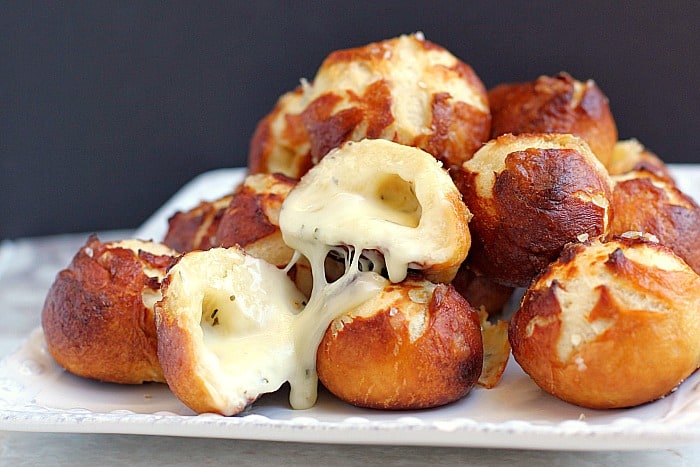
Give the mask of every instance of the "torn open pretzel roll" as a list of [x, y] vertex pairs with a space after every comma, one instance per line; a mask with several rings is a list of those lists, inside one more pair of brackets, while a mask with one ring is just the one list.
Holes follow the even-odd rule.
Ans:
[[264, 261], [246, 254], [238, 248], [215, 248], [204, 251], [195, 251], [184, 254], [170, 270], [163, 284], [163, 299], [155, 306], [158, 341], [158, 354], [166, 381], [174, 394], [195, 412], [212, 412], [228, 415], [237, 414], [263, 394], [275, 391], [289, 379], [297, 365], [292, 326], [295, 315], [303, 308], [306, 298], [294, 285], [283, 271]]
[[[450, 281], [469, 249], [468, 213], [452, 180], [434, 157], [420, 150], [383, 140], [367, 140], [346, 144], [323, 159], [286, 196], [280, 212], [280, 226], [285, 242], [310, 261], [314, 284], [308, 301], [283, 271], [234, 247], [188, 253], [170, 270], [163, 286], [163, 300], [156, 305], [160, 357], [168, 384], [187, 405], [197, 411], [213, 411], [229, 415], [237, 413], [263, 393], [275, 390], [287, 380], [290, 384], [290, 404], [297, 409], [313, 406], [317, 391], [316, 352], [332, 320], [363, 306], [385, 311], [377, 296], [388, 290], [402, 290], [421, 300], [436, 287], [425, 281], [419, 293], [408, 291], [415, 286], [403, 284], [410, 271]], [[440, 338], [455, 343], [455, 354], [443, 356], [443, 362], [455, 368], [470, 369], [469, 376], [454, 384], [459, 388], [447, 390], [429, 400], [411, 393], [419, 390], [416, 385], [402, 386], [388, 380], [386, 391], [399, 392], [404, 408], [436, 405], [466, 394], [481, 370], [481, 335], [475, 313], [450, 286], [452, 300], [442, 301], [438, 292], [432, 308], [436, 316], [449, 317], [450, 327], [439, 327]], [[412, 350], [392, 357], [416, 363], [416, 356], [435, 362], [434, 339], [419, 340]], [[331, 278], [326, 272], [327, 257], [332, 254], [342, 260], [343, 272]], [[376, 361], [393, 356], [368, 355]], [[392, 401], [375, 401], [389, 408]], [[404, 330], [395, 330], [402, 338]]]
[[[420, 287], [404, 282], [411, 271], [432, 282], [450, 282], [469, 251], [470, 237], [467, 224], [471, 216], [451, 179], [439, 162], [422, 150], [383, 140], [364, 140], [359, 142], [349, 142], [328, 154], [302, 178], [286, 199], [280, 215], [280, 223], [285, 241], [310, 261], [314, 277], [314, 285], [307, 309], [320, 308], [356, 287], [370, 275], [385, 277], [394, 284], [360, 306], [362, 316], [372, 315], [385, 326], [380, 330], [360, 324], [368, 321], [358, 320], [354, 329], [367, 340], [365, 365], [346, 366], [342, 363], [351, 357], [352, 342], [359, 344], [363, 340], [348, 339], [343, 331], [328, 335], [318, 360], [323, 362], [327, 384], [344, 400], [366, 406], [392, 408], [419, 408], [443, 403], [465, 394], [480, 372], [481, 338], [479, 329], [473, 325], [474, 314], [463, 309], [467, 305], [462, 298], [458, 307], [441, 302], [441, 306], [416, 305], [411, 296], [432, 296], [433, 285], [426, 281]], [[382, 365], [404, 368], [419, 365], [424, 370], [439, 360], [447, 368], [479, 368], [475, 373], [447, 388], [442, 377], [433, 375], [440, 392], [428, 398], [421, 388], [423, 375], [414, 374], [415, 378], [404, 384], [396, 372], [387, 374], [383, 387], [375, 387], [371, 396], [360, 381], [367, 375], [382, 373]], [[452, 319], [448, 332], [444, 326], [426, 331], [426, 338], [411, 340], [407, 332], [423, 319]], [[345, 256], [345, 274], [329, 283], [324, 272], [324, 260], [331, 252]], [[384, 344], [369, 345], [378, 333], [403, 344], [386, 355]], [[441, 356], [433, 355], [435, 339], [455, 343], [454, 353], [446, 349]], [[338, 380], [342, 368], [356, 384], [345, 384]], [[460, 339], [468, 343], [469, 350], [457, 349]], [[346, 322], [348, 314], [342, 312], [336, 322]]]
[[312, 261], [312, 266], [320, 271], [322, 266], [314, 266], [314, 261], [322, 261], [332, 249], [349, 249], [365, 254], [379, 273], [384, 269], [392, 282], [400, 282], [405, 278], [409, 269], [418, 270], [433, 282], [451, 282], [470, 248], [471, 238], [468, 225], [471, 215], [452, 180], [440, 163], [422, 150], [383, 140], [364, 140], [359, 142], [349, 142], [330, 153], [301, 180], [284, 202], [280, 216], [280, 224], [285, 242]]

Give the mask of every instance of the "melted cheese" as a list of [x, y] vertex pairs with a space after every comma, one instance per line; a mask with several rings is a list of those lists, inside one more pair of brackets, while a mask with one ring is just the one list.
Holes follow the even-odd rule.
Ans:
[[[294, 375], [289, 379], [290, 387], [290, 405], [296, 409], [308, 408], [314, 405], [317, 395], [316, 352], [327, 328], [334, 319], [352, 310], [381, 292], [389, 282], [376, 272], [359, 272], [359, 254], [354, 254], [350, 265], [343, 276], [334, 282], [327, 283], [323, 274], [314, 274], [314, 288], [308, 304], [292, 325], [297, 355]], [[315, 266], [322, 265], [327, 251], [323, 245], [318, 245], [311, 254], [312, 271], [323, 271]]]
[[[389, 282], [378, 273], [385, 269], [391, 282], [400, 282], [406, 278], [409, 268], [415, 265], [431, 264], [435, 257], [455, 255], [458, 241], [442, 245], [437, 231], [449, 230], [444, 221], [455, 214], [446, 192], [456, 189], [446, 173], [432, 156], [420, 150], [381, 140], [367, 140], [357, 143], [349, 143], [330, 153], [304, 177], [285, 199], [280, 214], [280, 226], [285, 243], [296, 251], [295, 259], [302, 255], [308, 259], [312, 269], [313, 287], [309, 302], [294, 324], [298, 369], [291, 380], [290, 404], [295, 408], [311, 407], [317, 398], [316, 351], [329, 324], [338, 317], [353, 310], [382, 291]], [[324, 264], [331, 251], [345, 256], [345, 270], [341, 277], [332, 283], [327, 282]]]
[[[309, 303], [294, 324], [299, 366], [291, 383], [290, 404], [296, 408], [310, 407], [316, 401], [316, 351], [329, 324], [338, 317], [353, 310], [382, 291], [388, 283], [379, 273], [386, 269], [390, 282], [399, 282], [405, 279], [411, 266], [431, 263], [431, 254], [453, 254], [454, 244], [442, 248], [429, 241], [438, 238], [432, 229], [443, 227], [430, 214], [440, 213], [445, 198], [440, 198], [446, 187], [456, 190], [449, 177], [431, 155], [419, 150], [380, 140], [367, 140], [357, 143], [349, 143], [330, 153], [304, 177], [284, 201], [280, 214], [280, 227], [285, 243], [310, 261], [313, 279], [313, 287]], [[345, 256], [345, 273], [337, 280], [328, 284], [324, 264], [330, 251]]]
[[[385, 251], [391, 247], [393, 255], [384, 257], [388, 274], [393, 282], [399, 282], [405, 278], [413, 252], [411, 242], [401, 242], [401, 238], [411, 237], [410, 231], [417, 225], [416, 210], [398, 210], [381, 198], [373, 194], [343, 192], [331, 183], [323, 189], [311, 191], [309, 203], [295, 210], [293, 217], [285, 216], [283, 234], [287, 244], [307, 257], [318, 256], [319, 261], [324, 261], [328, 246], [339, 245], [349, 245], [356, 251]], [[382, 258], [375, 256], [374, 267], [380, 270]], [[322, 271], [319, 264], [317, 270]]]
[[297, 185], [285, 199], [280, 214], [280, 226], [285, 243], [308, 258], [317, 245], [346, 248], [362, 252], [369, 258], [372, 251], [380, 253], [371, 257], [383, 263], [373, 261], [373, 270], [379, 270], [385, 265], [389, 279], [393, 282], [401, 282], [406, 276], [409, 268], [422, 268], [430, 265], [450, 263], [460, 264], [467, 252], [469, 235], [466, 226], [470, 213], [461, 203], [459, 194], [448, 174], [433, 157], [421, 150], [382, 140], [365, 140], [357, 143], [350, 142], [326, 155]]
[[261, 260], [249, 256], [237, 249], [216, 248], [208, 251], [197, 251], [186, 254], [169, 272], [170, 284], [166, 292], [166, 300], [176, 302], [171, 309], [178, 313], [181, 325], [189, 329], [196, 353], [197, 370], [206, 383], [209, 396], [223, 413], [236, 413], [260, 394], [275, 391], [290, 378], [297, 363], [291, 324], [302, 307], [305, 299], [284, 272]]
[[[200, 333], [203, 351], [200, 359], [208, 374], [204, 381], [212, 381], [210, 393], [225, 406], [227, 396], [237, 401], [252, 400], [259, 394], [276, 390], [287, 380], [290, 384], [290, 405], [296, 409], [310, 408], [315, 403], [317, 395], [316, 351], [330, 323], [382, 292], [389, 282], [402, 282], [412, 265], [434, 264], [435, 258], [453, 257], [461, 252], [464, 232], [454, 227], [458, 213], [450, 200], [456, 189], [447, 174], [433, 157], [422, 151], [375, 139], [370, 144], [374, 151], [398, 151], [393, 158], [375, 160], [369, 166], [366, 159], [356, 162], [369, 169], [362, 175], [337, 162], [350, 158], [355, 148], [366, 148], [364, 143], [347, 144], [345, 153], [328, 154], [286, 197], [280, 213], [280, 227], [285, 243], [296, 251], [290, 267], [303, 255], [310, 263], [313, 281], [309, 302], [300, 310], [304, 298], [284, 271], [235, 249], [216, 249], [186, 255], [171, 272], [172, 277], [190, 255], [214, 255], [201, 263], [207, 268], [176, 277], [184, 297], [195, 297], [190, 314], [199, 320], [191, 326]], [[330, 283], [326, 276], [325, 260], [331, 252], [345, 260], [344, 273]], [[226, 261], [217, 260], [217, 255], [228, 256]], [[386, 269], [389, 281], [380, 274]], [[364, 156], [379, 156], [376, 152]]]
[[[327, 283], [323, 274], [317, 274], [314, 291], [306, 307], [306, 298], [296, 287], [283, 270], [235, 249], [216, 249], [187, 253], [170, 272], [170, 284], [166, 293], [168, 299], [178, 303], [170, 309], [176, 310], [195, 343], [197, 370], [207, 384], [207, 390], [214, 404], [224, 413], [236, 413], [259, 395], [275, 391], [288, 381], [291, 387], [290, 403], [294, 409], [310, 408], [316, 402], [317, 378], [315, 370], [316, 350], [330, 322], [341, 314], [355, 307], [382, 291], [388, 281], [375, 272], [359, 272], [359, 256], [352, 260], [345, 275], [332, 283]], [[320, 244], [313, 260], [317, 265], [329, 250]]]

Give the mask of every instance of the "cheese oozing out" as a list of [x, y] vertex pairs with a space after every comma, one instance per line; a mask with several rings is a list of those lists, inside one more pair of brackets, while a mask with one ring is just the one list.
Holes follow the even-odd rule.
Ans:
[[[163, 305], [174, 321], [187, 330], [194, 352], [195, 371], [205, 383], [206, 391], [211, 402], [222, 414], [229, 415], [238, 413], [261, 394], [275, 391], [290, 378], [292, 368], [296, 365], [291, 323], [302, 308], [306, 298], [282, 270], [264, 261], [248, 255], [236, 248], [215, 248], [185, 254], [169, 272], [169, 283], [164, 295]], [[191, 383], [187, 381], [168, 381], [172, 384], [185, 385], [184, 391]], [[165, 311], [158, 310], [157, 323], [169, 320], [159, 315]], [[180, 351], [179, 344], [173, 351]]]
[[[464, 229], [468, 212], [463, 204], [455, 209], [455, 198], [461, 204], [457, 189], [438, 161], [423, 151], [382, 140], [368, 140], [358, 143], [349, 143], [328, 155], [305, 175], [284, 201], [280, 214], [280, 226], [284, 241], [296, 251], [288, 269], [303, 255], [311, 264], [313, 285], [308, 304], [284, 271], [234, 248], [187, 253], [171, 271], [166, 300], [185, 300], [187, 311], [175, 311], [185, 319], [199, 345], [198, 370], [204, 376], [210, 395], [223, 412], [236, 413], [260, 394], [276, 390], [287, 380], [290, 384], [290, 405], [297, 410], [314, 406], [317, 396], [316, 352], [326, 330], [332, 321], [377, 295], [391, 282], [402, 282], [411, 267], [419, 268], [454, 259], [460, 264], [469, 248]], [[327, 280], [325, 262], [330, 254], [344, 258], [344, 273], [336, 280]]]
[[[307, 173], [285, 199], [280, 214], [280, 226], [285, 243], [295, 250], [295, 260], [302, 255], [308, 259], [312, 269], [313, 287], [309, 302], [294, 324], [300, 366], [295, 377], [291, 380], [290, 404], [296, 408], [309, 407], [315, 402], [317, 382], [316, 369], [316, 351], [330, 322], [339, 316], [351, 311], [380, 292], [389, 283], [381, 274], [385, 269], [390, 282], [400, 282], [406, 278], [409, 268], [418, 268], [461, 255], [463, 238], [457, 228], [456, 214], [451, 198], [457, 190], [447, 174], [432, 156], [420, 150], [383, 140], [366, 140], [356, 143], [350, 142], [331, 152]], [[327, 282], [324, 264], [330, 252], [345, 254], [345, 273], [334, 282]]]
[[280, 226], [285, 243], [309, 259], [317, 248], [340, 247], [362, 252], [372, 263], [374, 271], [380, 271], [385, 267], [390, 282], [401, 282], [406, 276], [409, 268], [422, 269], [441, 264], [460, 264], [466, 256], [470, 242], [467, 225], [470, 215], [450, 177], [435, 158], [422, 150], [383, 140], [364, 140], [359, 142], [349, 142], [328, 154], [302, 178], [284, 201], [280, 214]]
[[170, 282], [166, 292], [166, 303], [184, 327], [188, 329], [196, 351], [197, 372], [206, 383], [207, 393], [213, 404], [225, 415], [238, 413], [261, 394], [274, 392], [286, 382], [290, 382], [290, 405], [297, 410], [314, 406], [317, 396], [317, 377], [315, 369], [316, 350], [329, 324], [342, 313], [352, 310], [383, 290], [389, 282], [377, 272], [363, 271], [359, 255], [352, 255], [345, 274], [336, 281], [328, 283], [323, 272], [323, 261], [330, 249], [321, 246], [313, 257], [315, 282], [311, 298], [305, 307], [306, 298], [296, 287], [285, 271], [235, 248], [217, 248], [186, 253], [169, 273]]

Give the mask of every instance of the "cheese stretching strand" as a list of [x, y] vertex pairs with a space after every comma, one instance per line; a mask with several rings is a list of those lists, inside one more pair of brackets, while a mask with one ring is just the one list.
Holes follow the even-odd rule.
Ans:
[[[221, 248], [187, 253], [171, 268], [163, 286], [163, 300], [156, 305], [159, 354], [165, 376], [172, 391], [195, 412], [217, 412], [228, 416], [238, 413], [264, 393], [273, 392], [288, 381], [290, 385], [290, 405], [296, 409], [310, 408], [317, 400], [316, 352], [330, 322], [380, 294], [392, 282], [403, 282], [410, 269], [418, 269], [438, 281], [451, 281], [467, 253], [470, 243], [467, 224], [470, 215], [455, 186], [438, 161], [421, 150], [381, 140], [368, 140], [357, 143], [349, 143], [328, 155], [302, 178], [283, 202], [279, 220], [284, 243], [296, 251], [292, 263], [303, 255], [312, 267], [313, 285], [308, 302], [284, 271], [237, 248]], [[345, 259], [344, 271], [337, 280], [327, 280], [325, 262], [330, 252]]]
[[[330, 153], [306, 175], [284, 201], [280, 214], [280, 226], [285, 243], [309, 260], [312, 269], [313, 287], [309, 302], [295, 323], [295, 336], [300, 365], [291, 383], [290, 404], [296, 408], [306, 408], [315, 404], [317, 383], [316, 368], [316, 350], [329, 323], [338, 316], [353, 309], [380, 292], [389, 282], [379, 274], [385, 269], [390, 281], [395, 283], [403, 281], [411, 268], [432, 270], [434, 276], [452, 278], [469, 250], [469, 237], [466, 225], [469, 215], [448, 175], [434, 158], [423, 151], [382, 140], [365, 140], [358, 143], [349, 143]], [[327, 283], [324, 265], [326, 258], [332, 250], [346, 253], [345, 273], [337, 281]], [[360, 258], [364, 253], [369, 262], [369, 271], [361, 271]]]

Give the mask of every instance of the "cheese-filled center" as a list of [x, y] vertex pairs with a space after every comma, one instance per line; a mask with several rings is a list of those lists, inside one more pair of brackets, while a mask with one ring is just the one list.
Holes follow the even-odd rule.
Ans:
[[470, 215], [451, 179], [438, 161], [422, 150], [383, 140], [364, 140], [356, 143], [351, 142], [331, 152], [307, 173], [285, 199], [280, 215], [280, 226], [285, 243], [308, 258], [312, 257], [319, 248], [346, 247], [362, 252], [376, 251], [384, 262], [389, 280], [399, 282], [405, 278], [409, 269], [423, 270], [440, 269], [445, 272], [444, 281], [451, 281], [451, 269], [459, 266], [466, 256], [471, 242], [467, 226]]
[[282, 204], [279, 221], [283, 239], [295, 252], [288, 269], [303, 255], [311, 266], [313, 282], [309, 299], [298, 290], [286, 271], [235, 248], [218, 248], [187, 253], [169, 270], [162, 301], [157, 304], [159, 352], [168, 384], [175, 393], [198, 412], [215, 410], [226, 415], [237, 414], [261, 394], [275, 391], [288, 381], [290, 385], [290, 405], [297, 410], [314, 406], [317, 396], [316, 352], [331, 322], [381, 294], [391, 282], [402, 282], [413, 268], [450, 281], [465, 257], [471, 241], [467, 227], [469, 213], [453, 183], [438, 161], [423, 151], [382, 140], [349, 143], [328, 155], [301, 179]]
[[[467, 226], [469, 214], [448, 174], [432, 156], [418, 149], [383, 140], [365, 140], [360, 142], [348, 143], [330, 153], [307, 173], [285, 199], [280, 214], [280, 226], [285, 243], [310, 261], [313, 278], [313, 288], [308, 304], [295, 321], [294, 333], [299, 365], [296, 375], [291, 380], [290, 404], [296, 408], [310, 407], [316, 400], [316, 351], [330, 322], [342, 314], [349, 312], [382, 291], [389, 282], [402, 282], [411, 269], [445, 269], [445, 277], [451, 278], [468, 251], [470, 240]], [[339, 279], [329, 282], [326, 277], [325, 264], [330, 251], [344, 256], [345, 270]]]

